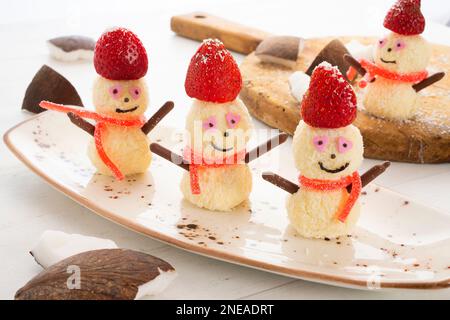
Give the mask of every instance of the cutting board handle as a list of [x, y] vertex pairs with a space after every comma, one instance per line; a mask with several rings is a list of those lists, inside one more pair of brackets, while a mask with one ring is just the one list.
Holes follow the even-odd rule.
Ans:
[[247, 54], [253, 52], [261, 41], [270, 35], [269, 33], [256, 29], [248, 27], [202, 12], [194, 12], [189, 14], [174, 16], [171, 19], [171, 29], [179, 35], [191, 39], [201, 41], [208, 38], [218, 38], [223, 42], [226, 48], [240, 53]]

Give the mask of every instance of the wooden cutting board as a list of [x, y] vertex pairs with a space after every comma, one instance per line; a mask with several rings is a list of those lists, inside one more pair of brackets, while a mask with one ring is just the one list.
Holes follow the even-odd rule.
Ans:
[[[288, 81], [289, 76], [296, 70], [305, 71], [323, 47], [335, 38], [306, 39], [305, 47], [293, 69], [274, 64], [263, 63], [252, 53], [260, 42], [271, 34], [203, 13], [196, 13], [173, 17], [171, 21], [172, 30], [182, 36], [197, 40], [212, 38], [219, 38], [228, 49], [249, 55], [245, 59], [240, 67], [243, 78], [243, 87], [240, 96], [252, 115], [270, 126], [292, 134], [300, 119], [299, 103], [291, 96]], [[430, 67], [447, 73], [444, 79], [420, 92], [418, 113], [415, 119], [406, 121], [395, 121], [379, 118], [371, 115], [361, 108], [354, 123], [360, 130], [363, 136], [365, 148], [364, 156], [368, 158], [417, 163], [433, 163], [450, 162], [450, 47], [432, 43], [433, 51]], [[376, 38], [356, 37], [338, 37], [344, 44], [354, 39], [365, 44], [375, 43]], [[355, 87], [358, 97], [362, 96], [360, 90]]]

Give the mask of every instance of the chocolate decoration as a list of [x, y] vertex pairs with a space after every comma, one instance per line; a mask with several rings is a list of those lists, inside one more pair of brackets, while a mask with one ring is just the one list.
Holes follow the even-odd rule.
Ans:
[[[15, 300], [130, 300], [136, 297], [139, 286], [150, 282], [164, 272], [174, 271], [173, 267], [168, 263], [156, 257], [136, 251], [125, 249], [100, 249], [81, 253], [63, 260], [44, 270], [15, 293]], [[74, 286], [76, 282], [75, 275], [79, 271], [79, 287], [70, 287], [72, 276]]]
[[343, 43], [337, 39], [334, 39], [325, 46], [319, 53], [313, 61], [305, 73], [307, 73], [310, 77], [316, 66], [325, 61], [329, 63], [334, 66], [337, 66], [340, 71], [344, 77], [347, 81], [346, 73], [349, 67], [349, 63], [344, 59], [344, 55], [349, 53]]
[[[292, 194], [296, 193], [300, 187], [296, 184], [272, 172], [264, 172], [262, 175], [263, 179], [288, 192]], [[385, 162], [382, 164], [376, 165], [364, 173], [361, 177], [362, 187], [364, 187], [380, 175], [390, 166], [390, 162]], [[350, 194], [351, 190], [351, 185], [348, 185], [347, 190]]]
[[443, 72], [438, 72], [429, 77], [414, 85], [413, 86], [414, 90], [417, 92], [418, 92], [424, 89], [429, 86], [430, 86], [436, 82], [441, 80], [445, 75], [445, 73]]
[[351, 66], [362, 76], [364, 76], [366, 73], [367, 72], [362, 66], [354, 57], [349, 54], [345, 54], [344, 56], [344, 60]]
[[147, 135], [150, 131], [152, 131], [159, 122], [174, 108], [174, 103], [171, 101], [167, 101], [149, 120], [145, 123], [141, 129], [143, 133]]
[[47, 41], [65, 52], [70, 52], [78, 50], [83, 50], [94, 51], [96, 43], [94, 39], [84, 36], [79, 36], [74, 35], [70, 36], [65, 36], [54, 38]]
[[[369, 184], [372, 181], [380, 175], [389, 167], [391, 163], [388, 161], [378, 165], [376, 165], [371, 168], [363, 174], [362, 173], [361, 178], [362, 188]], [[351, 189], [351, 185], [347, 187], [347, 190], [350, 194], [352, 187]]]
[[67, 115], [73, 124], [74, 124], [91, 135], [92, 136], [94, 136], [95, 130], [95, 126], [90, 123], [79, 116], [71, 112], [70, 111]]
[[255, 51], [255, 54], [261, 61], [271, 63], [280, 64], [289, 67], [294, 67], [302, 47], [303, 40], [301, 38], [292, 36], [270, 36], [263, 40], [257, 47]]
[[287, 139], [288, 138], [288, 134], [282, 133], [277, 136], [258, 146], [252, 150], [246, 153], [245, 158], [245, 163], [248, 163], [263, 155], [279, 145], [283, 144]]
[[175, 164], [183, 169], [187, 171], [189, 171], [189, 164], [184, 161], [183, 157], [169, 150], [162, 146], [157, 143], [152, 143], [150, 146], [150, 150], [154, 153], [171, 162]]
[[296, 184], [272, 172], [265, 172], [262, 174], [262, 178], [267, 181], [284, 190], [291, 194], [295, 193], [299, 190], [299, 186]]
[[47, 110], [39, 107], [39, 103], [44, 100], [50, 101], [61, 104], [83, 106], [82, 101], [76, 90], [70, 82], [60, 74], [48, 66], [47, 65], [43, 65], [34, 77], [26, 90], [22, 105], [22, 109], [28, 110], [33, 113], [40, 113]]

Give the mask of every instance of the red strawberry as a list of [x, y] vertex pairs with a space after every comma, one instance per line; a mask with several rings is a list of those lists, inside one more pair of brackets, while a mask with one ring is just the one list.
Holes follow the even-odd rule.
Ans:
[[129, 30], [122, 28], [117, 28], [110, 31], [105, 32], [99, 39], [96, 44], [94, 58], [94, 65], [98, 74], [105, 78], [112, 80], [135, 80], [144, 77], [147, 72], [148, 66], [148, 60], [146, 51], [143, 45], [137, 36]]
[[403, 35], [416, 35], [420, 34], [424, 31], [425, 25], [425, 19], [420, 9], [420, 0], [398, 0], [396, 4], [390, 9], [385, 18], [384, 23], [384, 27], [396, 33]]
[[209, 39], [204, 41], [196, 53], [192, 58], [188, 69], [185, 84], [185, 89], [188, 96], [204, 101], [219, 103], [224, 103], [236, 99], [242, 87], [242, 78], [238, 67], [230, 52], [226, 50], [222, 42], [215, 40]]
[[311, 76], [310, 84], [307, 92], [303, 98], [301, 108], [301, 114], [304, 121], [312, 127], [323, 128], [337, 128], [344, 127], [352, 123], [356, 117], [357, 111], [357, 101], [356, 96], [352, 88], [344, 78], [337, 68], [332, 66], [328, 62], [323, 62], [315, 68]]

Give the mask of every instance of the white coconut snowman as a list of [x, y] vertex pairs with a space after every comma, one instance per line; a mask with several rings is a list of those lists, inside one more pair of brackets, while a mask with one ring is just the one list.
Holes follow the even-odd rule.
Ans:
[[356, 117], [357, 107], [356, 97], [352, 88], [347, 82], [337, 68], [324, 61], [313, 70], [308, 90], [302, 100], [301, 109], [302, 119], [297, 126], [293, 139], [293, 154], [296, 167], [300, 172], [298, 187], [283, 178], [270, 173], [276, 180], [264, 173], [263, 178], [292, 193], [287, 200], [287, 212], [291, 224], [300, 235], [309, 238], [332, 238], [344, 235], [350, 234], [359, 217], [360, 207], [358, 200], [362, 186], [360, 177], [357, 171], [363, 161], [363, 141], [359, 129], [351, 124]]
[[246, 107], [238, 97], [242, 83], [241, 75], [237, 65], [232, 56], [220, 41], [209, 39], [204, 41], [192, 59], [188, 69], [185, 84], [186, 93], [194, 100], [186, 120], [186, 128], [190, 136], [190, 140], [185, 152], [185, 158], [190, 164], [190, 171], [184, 174], [181, 183], [181, 191], [186, 199], [197, 206], [211, 210], [228, 211], [245, 201], [248, 197], [252, 188], [252, 176], [248, 165], [244, 163], [246, 145], [250, 138], [253, 130], [252, 122]]
[[[147, 85], [144, 78], [148, 68], [148, 60], [146, 50], [137, 36], [128, 30], [121, 27], [105, 32], [96, 43], [94, 58], [94, 66], [99, 75], [95, 81], [93, 89], [93, 101], [95, 108], [95, 112], [52, 104], [45, 102], [41, 103], [42, 107], [59, 111], [67, 112], [73, 123], [77, 125], [94, 136], [88, 148], [88, 154], [93, 164], [101, 174], [113, 176], [120, 180], [129, 175], [145, 172], [149, 167], [151, 160], [151, 154], [149, 148], [150, 142], [147, 135], [154, 127], [173, 107], [173, 103], [168, 102], [151, 118], [145, 123], [144, 114], [147, 109], [149, 101]], [[92, 119], [97, 122], [95, 127], [82, 118]]]
[[[384, 26], [392, 32], [378, 41], [374, 51], [374, 62], [362, 59], [357, 67], [366, 78], [359, 83], [361, 87], [367, 87], [364, 94], [363, 103], [365, 109], [371, 114], [388, 119], [402, 120], [414, 118], [417, 110], [418, 88], [414, 86], [426, 80], [428, 74], [426, 69], [431, 56], [431, 48], [427, 41], [420, 35], [423, 31], [425, 26], [425, 20], [420, 10], [420, 0], [399, 0], [389, 11], [384, 21]], [[427, 86], [443, 77], [442, 73], [428, 80]], [[350, 69], [349, 78], [354, 78], [355, 69]]]
[[[253, 132], [253, 123], [246, 107], [238, 97], [242, 84], [241, 74], [235, 60], [219, 40], [208, 39], [204, 41], [191, 60], [187, 73], [185, 84], [186, 93], [194, 99], [187, 116], [186, 123], [186, 129], [189, 136], [188, 143], [184, 150], [184, 168], [188, 170], [182, 177], [181, 188], [184, 198], [198, 207], [216, 211], [229, 211], [247, 200], [252, 188], [252, 175], [247, 163], [286, 140], [287, 135], [283, 134], [278, 136], [250, 152], [246, 152], [246, 146]], [[152, 151], [165, 157], [174, 163], [177, 157], [171, 153], [171, 157], [166, 156], [171, 152], [156, 144], [152, 144]]]

